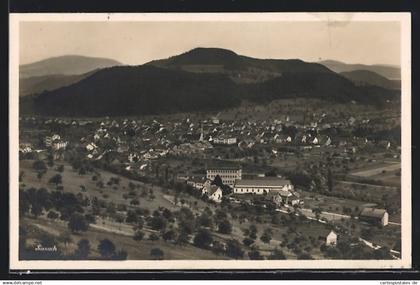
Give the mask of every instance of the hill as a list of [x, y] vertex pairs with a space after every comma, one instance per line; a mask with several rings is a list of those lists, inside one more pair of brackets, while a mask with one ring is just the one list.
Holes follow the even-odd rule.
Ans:
[[[219, 110], [237, 106], [243, 101], [250, 101], [258, 104], [267, 103], [272, 100], [298, 97], [315, 98], [339, 102], [347, 102], [354, 101], [365, 104], [381, 104], [388, 100], [398, 99], [399, 92], [375, 86], [357, 86], [344, 77], [319, 64], [308, 63], [298, 60], [261, 60], [240, 56], [233, 52], [219, 49], [195, 49], [187, 53], [164, 60], [155, 61], [141, 66], [121, 66], [102, 69], [71, 85], [31, 96], [25, 96], [21, 101], [21, 113], [34, 112], [39, 114], [59, 116], [122, 116], [214, 110]], [[250, 78], [252, 73], [261, 74], [254, 70], [265, 71], [264, 77]]]
[[151, 114], [206, 110], [215, 110], [229, 107], [238, 104], [235, 85], [230, 79], [216, 74], [198, 74], [157, 68], [152, 66], [119, 66], [100, 70], [88, 77], [72, 85], [32, 96], [27, 96], [22, 99], [22, 112], [27, 111], [28, 105], [36, 113], [58, 116], [109, 116]]
[[298, 59], [290, 59], [286, 60], [278, 59], [260, 59], [239, 55], [232, 51], [218, 48], [196, 48], [180, 55], [165, 59], [149, 62], [148, 65], [171, 69], [182, 70], [197, 73], [217, 73], [226, 75], [237, 83], [241, 84], [262, 82], [268, 80], [281, 76], [284, 72], [296, 72], [329, 73], [332, 72], [320, 64], [314, 63], [308, 63]]
[[275, 99], [300, 98], [314, 98], [344, 103], [354, 101], [364, 104], [380, 105], [387, 100], [395, 100], [400, 92], [375, 86], [355, 86], [352, 82], [337, 74], [323, 73], [286, 73], [281, 77], [263, 82], [249, 85], [244, 88], [242, 92], [247, 95], [249, 99], [255, 102], [268, 102]]
[[339, 74], [343, 76], [351, 81], [355, 84], [359, 86], [370, 85], [377, 86], [389, 89], [400, 89], [401, 82], [398, 80], [390, 80], [374, 72], [366, 70], [354, 70], [356, 71], [343, 72]]
[[401, 72], [400, 68], [394, 66], [384, 65], [375, 65], [353, 64], [347, 64], [339, 61], [329, 60], [324, 61], [320, 61], [319, 63], [325, 66], [335, 72], [338, 73], [353, 71], [360, 70], [365, 70], [369, 71], [374, 72], [390, 80], [401, 80]]
[[25, 78], [37, 76], [54, 75], [77, 75], [89, 72], [96, 69], [120, 65], [122, 64], [112, 59], [92, 57], [81, 56], [77, 55], [65, 55], [67, 56], [62, 56], [45, 59], [34, 63], [21, 65], [19, 69], [20, 78]]
[[61, 75], [63, 74], [53, 75], [35, 76], [27, 78], [19, 78], [19, 96], [24, 96], [37, 93], [41, 93], [45, 91], [50, 91], [62, 87], [70, 85], [79, 81], [94, 73], [96, 70], [87, 73], [74, 75]]

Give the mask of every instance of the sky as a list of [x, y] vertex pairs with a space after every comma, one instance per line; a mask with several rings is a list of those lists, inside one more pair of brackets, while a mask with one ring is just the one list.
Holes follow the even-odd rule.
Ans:
[[137, 65], [179, 54], [197, 47], [215, 47], [229, 49], [239, 54], [259, 58], [287, 59], [296, 58], [312, 62], [329, 59], [351, 63], [400, 65], [400, 22], [349, 22], [341, 24], [337, 22], [332, 24], [325, 21], [313, 22], [177, 22], [52, 22], [47, 22], [21, 22], [19, 35], [20, 45], [20, 64], [35, 62], [47, 58], [68, 54], [110, 58], [117, 60], [124, 64]]

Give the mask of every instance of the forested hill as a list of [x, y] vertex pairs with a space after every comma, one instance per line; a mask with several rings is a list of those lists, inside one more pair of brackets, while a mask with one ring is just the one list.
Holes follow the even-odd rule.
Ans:
[[296, 97], [315, 98], [339, 102], [355, 101], [364, 104], [381, 104], [389, 100], [397, 100], [400, 92], [375, 86], [357, 86], [351, 81], [319, 64], [308, 63], [298, 60], [261, 60], [240, 56], [233, 52], [219, 49], [195, 49], [187, 53], [164, 60], [152, 62], [141, 66], [119, 66], [102, 69], [71, 85], [21, 98], [21, 112], [60, 116], [114, 116], [137, 115], [226, 109], [238, 105], [244, 100], [253, 102], [257, 104], [270, 102], [271, 100]]

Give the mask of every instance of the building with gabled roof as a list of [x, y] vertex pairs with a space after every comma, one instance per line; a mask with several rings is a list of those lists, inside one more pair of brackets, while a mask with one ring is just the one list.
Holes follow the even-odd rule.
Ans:
[[246, 179], [236, 180], [234, 187], [233, 193], [240, 194], [252, 193], [255, 194], [262, 194], [271, 192], [282, 193], [282, 196], [289, 196], [293, 195], [289, 192], [294, 188], [290, 181], [285, 179], [274, 177], [263, 177], [265, 178], [253, 179]]
[[388, 212], [384, 209], [381, 209], [366, 207], [361, 212], [359, 216], [359, 220], [360, 220], [376, 224], [382, 224], [380, 225], [385, 226], [388, 224], [389, 216]]

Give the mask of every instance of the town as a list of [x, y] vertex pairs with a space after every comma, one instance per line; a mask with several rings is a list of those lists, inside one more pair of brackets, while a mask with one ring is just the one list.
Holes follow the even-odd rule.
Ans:
[[[392, 104], [381, 108], [352, 104], [328, 103], [313, 99], [276, 100], [265, 106], [245, 104], [227, 111], [190, 113], [120, 118], [56, 118], [36, 116], [23, 116], [19, 118], [20, 130], [19, 160], [21, 255], [24, 259], [99, 259], [399, 259], [401, 250], [400, 131], [400, 109]], [[54, 254], [34, 250], [40, 243], [43, 247], [57, 246]]]

